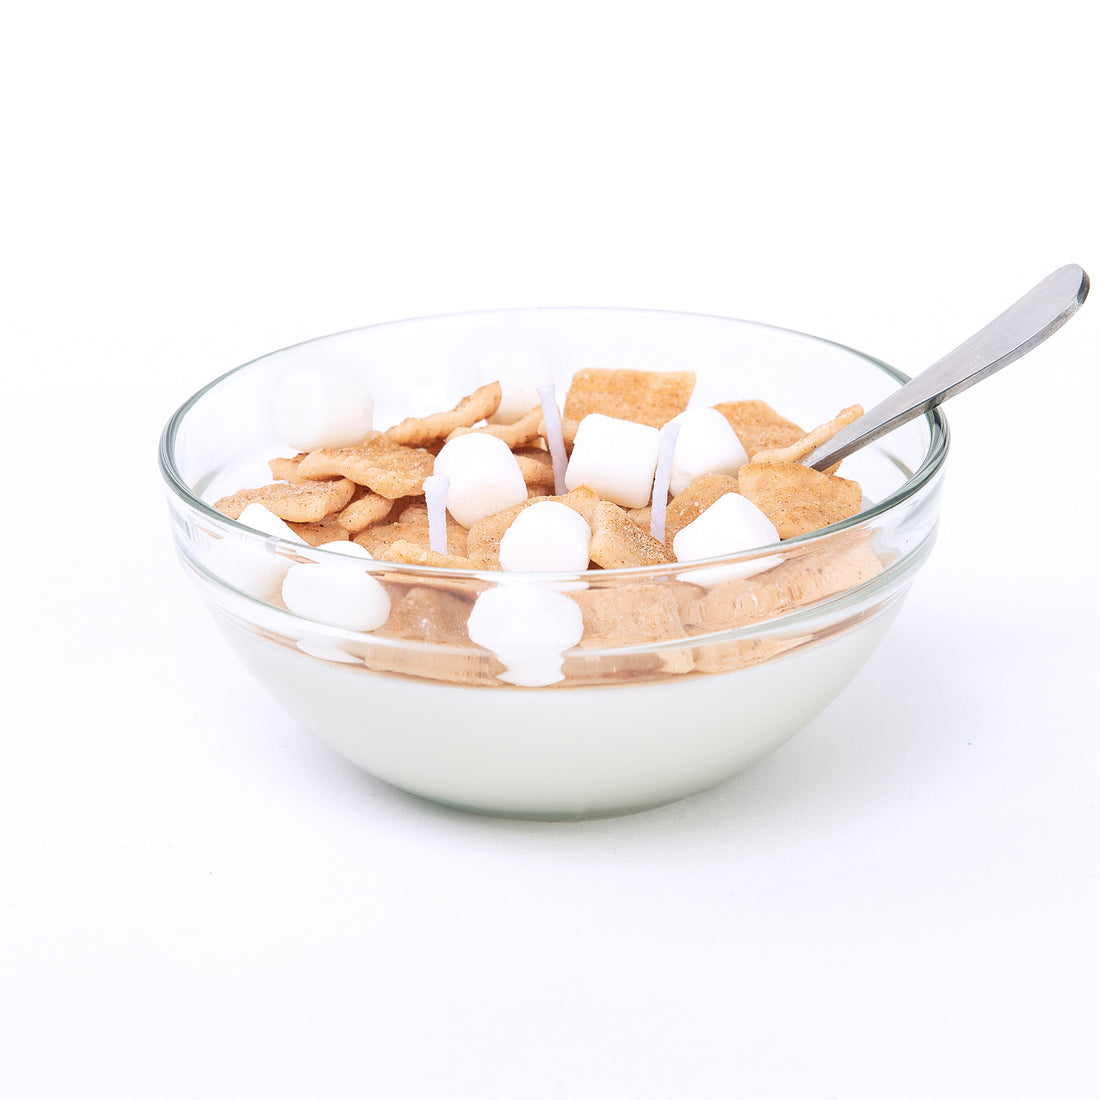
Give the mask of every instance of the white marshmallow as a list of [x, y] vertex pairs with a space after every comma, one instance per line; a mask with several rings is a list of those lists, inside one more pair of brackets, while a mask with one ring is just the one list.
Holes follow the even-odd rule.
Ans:
[[589, 565], [589, 549], [592, 533], [587, 522], [575, 511], [566, 505], [555, 501], [539, 501], [526, 508], [513, 520], [500, 541], [499, 550], [500, 566], [506, 571], [541, 571], [584, 572]]
[[709, 473], [734, 475], [748, 459], [748, 455], [729, 422], [717, 409], [700, 407], [686, 410], [669, 422], [680, 426], [673, 457], [670, 486], [673, 496], [678, 495], [697, 477]]
[[390, 599], [383, 586], [367, 573], [336, 565], [305, 563], [291, 566], [282, 585], [283, 601], [291, 612], [308, 620], [352, 631], [371, 631], [383, 625], [390, 614]]
[[321, 545], [320, 549], [341, 554], [345, 556], [373, 560], [372, 554], [363, 546], [350, 540], [338, 539]]
[[[209, 549], [205, 561], [209, 569], [229, 585], [261, 600], [271, 600], [277, 595], [292, 562], [273, 553], [265, 546], [241, 538], [225, 537], [216, 541]], [[276, 537], [305, 545], [304, 540], [284, 521], [257, 501], [246, 506], [239, 515], [237, 522], [261, 534]]]
[[264, 506], [256, 501], [247, 505], [237, 518], [237, 522], [258, 532], [287, 540], [301, 543], [305, 542], [287, 523]]
[[209, 570], [227, 584], [258, 599], [268, 601], [274, 598], [279, 592], [286, 575], [293, 563], [289, 560], [272, 553], [264, 546], [231, 537], [218, 539], [210, 548], [203, 559]]
[[344, 372], [301, 369], [288, 374], [280, 386], [275, 400], [275, 427], [286, 443], [300, 452], [351, 446], [363, 440], [373, 428], [373, 396], [363, 382]]
[[484, 356], [479, 365], [479, 377], [482, 385], [500, 381], [502, 388], [502, 397], [499, 407], [489, 419], [490, 423], [511, 424], [539, 403], [538, 389], [552, 379], [552, 367], [549, 355], [542, 348], [517, 346], [495, 349]]
[[507, 668], [497, 679], [519, 686], [530, 687], [545, 686], [563, 680], [564, 652], [578, 644], [583, 634], [583, 619], [579, 605], [567, 596], [539, 585], [516, 583], [500, 584], [481, 593], [477, 599], [468, 620], [469, 637], [474, 643], [490, 650]]
[[565, 477], [566, 490], [572, 490], [587, 484], [603, 498], [626, 508], [644, 507], [649, 504], [660, 447], [660, 432], [657, 428], [600, 414], [589, 414], [583, 418], [578, 428]]
[[[778, 531], [765, 514], [747, 499], [736, 493], [728, 493], [720, 497], [692, 522], [680, 530], [673, 539], [674, 554], [678, 562], [692, 561], [732, 554], [780, 542]], [[685, 574], [684, 580], [710, 587], [728, 580], [745, 578], [768, 569], [782, 561], [780, 556], [768, 556], [733, 565], [702, 569]]]
[[449, 482], [446, 495], [447, 508], [459, 523], [468, 527], [479, 519], [527, 500], [527, 487], [517, 461], [508, 446], [500, 439], [484, 433], [472, 432], [454, 438], [445, 444], [436, 456], [433, 471], [435, 476], [447, 478]]

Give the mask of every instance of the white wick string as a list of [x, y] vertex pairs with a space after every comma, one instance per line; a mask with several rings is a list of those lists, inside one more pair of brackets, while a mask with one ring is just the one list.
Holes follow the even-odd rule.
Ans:
[[441, 475], [431, 475], [425, 479], [423, 485], [428, 516], [429, 534], [429, 545], [432, 552], [443, 554], [447, 554], [447, 544], [446, 496], [449, 486], [449, 479]]
[[653, 538], [663, 543], [665, 539], [666, 527], [666, 516], [674, 452], [681, 424], [671, 420], [662, 427], [658, 457], [654, 480], [651, 514], [650, 533]]
[[555, 396], [555, 388], [551, 383], [537, 388], [542, 410], [546, 437], [552, 460], [555, 484], [555, 495], [562, 496], [565, 492], [565, 475], [567, 460], [560, 413]]

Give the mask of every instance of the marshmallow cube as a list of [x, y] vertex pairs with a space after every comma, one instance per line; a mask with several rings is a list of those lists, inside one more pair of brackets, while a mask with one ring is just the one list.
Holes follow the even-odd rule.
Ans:
[[389, 597], [384, 588], [374, 577], [353, 568], [326, 564], [303, 563], [291, 566], [282, 585], [282, 598], [289, 610], [305, 619], [352, 631], [371, 631], [383, 625], [389, 616], [391, 606]]
[[584, 417], [577, 430], [565, 478], [565, 488], [570, 491], [586, 484], [603, 498], [625, 508], [640, 508], [649, 504], [660, 448], [660, 432], [657, 428], [596, 413]]
[[500, 565], [504, 571], [544, 571], [581, 572], [587, 569], [589, 562], [589, 550], [592, 534], [588, 524], [576, 511], [564, 504], [554, 501], [539, 501], [519, 513], [504, 533], [499, 546]]
[[340, 539], [321, 544], [320, 548], [324, 551], [337, 553], [349, 557], [373, 560], [373, 557], [365, 547], [352, 541]]
[[225, 537], [216, 541], [205, 555], [204, 562], [208, 569], [226, 584], [260, 600], [270, 601], [278, 594], [292, 562], [273, 553], [264, 547], [232, 537]]
[[[223, 537], [213, 544], [206, 555], [205, 562], [210, 570], [228, 584], [258, 599], [269, 601], [277, 595], [292, 562], [273, 553], [266, 547], [232, 537]], [[257, 501], [246, 506], [239, 515], [237, 522], [260, 533], [305, 545], [304, 540], [284, 521]]]
[[285, 442], [299, 452], [347, 447], [359, 443], [371, 432], [373, 423], [373, 396], [365, 384], [348, 374], [336, 371], [301, 369], [288, 374], [279, 388], [275, 402], [275, 427]]
[[456, 521], [467, 527], [480, 519], [525, 501], [528, 495], [526, 484], [517, 461], [508, 446], [501, 439], [483, 433], [471, 432], [457, 437], [444, 444], [435, 459], [433, 475], [447, 478], [446, 506]]
[[540, 687], [563, 680], [563, 653], [578, 644], [583, 636], [583, 618], [579, 605], [567, 596], [542, 586], [515, 583], [498, 585], [479, 594], [467, 623], [470, 639], [476, 644], [490, 650], [506, 668], [497, 678], [515, 686]]
[[[768, 518], [752, 502], [736, 493], [728, 493], [722, 496], [693, 521], [680, 530], [673, 539], [673, 550], [677, 561], [682, 562], [734, 554], [780, 541], [778, 531]], [[769, 556], [736, 564], [692, 571], [683, 579], [708, 587], [730, 580], [747, 578], [768, 569], [782, 561], [780, 556]]]
[[237, 522], [258, 532], [290, 541], [301, 543], [305, 542], [286, 522], [272, 512], [261, 503], [254, 502], [247, 505], [238, 516]]
[[748, 461], [748, 455], [729, 422], [716, 408], [692, 408], [669, 421], [680, 425], [673, 457], [670, 487], [673, 496], [679, 495], [696, 477], [709, 473], [735, 475], [741, 466]]

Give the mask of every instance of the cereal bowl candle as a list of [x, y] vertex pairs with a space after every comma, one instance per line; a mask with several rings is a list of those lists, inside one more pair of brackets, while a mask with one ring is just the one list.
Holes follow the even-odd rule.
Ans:
[[297, 345], [230, 372], [186, 402], [164, 429], [161, 462], [179, 557], [243, 665], [303, 727], [377, 777], [424, 797], [473, 811], [552, 820], [649, 809], [715, 785], [777, 747], [815, 717], [849, 681], [882, 637], [934, 541], [947, 440], [941, 413], [930, 412], [823, 473], [800, 464], [806, 452], [903, 382], [900, 374], [859, 352], [808, 336], [722, 318], [615, 310], [524, 310], [423, 319], [361, 329]]

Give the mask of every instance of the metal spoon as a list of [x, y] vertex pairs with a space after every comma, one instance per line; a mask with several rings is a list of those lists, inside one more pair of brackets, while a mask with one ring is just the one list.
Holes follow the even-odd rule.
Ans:
[[878, 438], [992, 374], [1031, 351], [1065, 323], [1085, 300], [1091, 283], [1082, 267], [1070, 264], [1055, 271], [984, 328], [802, 459], [803, 463], [821, 471]]

